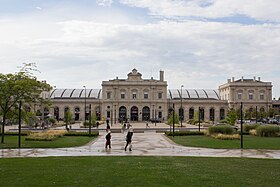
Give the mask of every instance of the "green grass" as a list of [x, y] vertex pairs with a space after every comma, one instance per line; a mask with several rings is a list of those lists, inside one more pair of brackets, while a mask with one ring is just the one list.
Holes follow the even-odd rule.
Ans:
[[[53, 141], [25, 141], [26, 136], [22, 136], [21, 139], [21, 147], [24, 148], [57, 148], [68, 147], [81, 146], [85, 144], [94, 139], [94, 137], [78, 136], [66, 136], [59, 138], [58, 138]], [[0, 143], [0, 149], [3, 148], [18, 148], [18, 136], [5, 136], [4, 143], [5, 144]]]
[[[240, 147], [240, 140], [221, 140], [206, 136], [199, 136], [195, 135], [197, 136], [175, 136], [174, 138], [171, 136], [168, 137], [176, 143], [184, 146], [199, 147], [216, 148], [220, 148], [239, 149]], [[254, 136], [247, 135], [243, 136], [243, 148], [248, 149], [280, 149], [280, 137], [260, 137]]]
[[0, 178], [6, 180], [1, 180], [1, 186], [72, 186], [97, 186], [132, 187], [148, 187], [153, 186], [155, 187], [206, 186], [267, 186], [271, 187], [280, 185], [280, 160], [260, 159], [230, 158], [204, 158], [182, 157], [52, 157], [50, 158], [26, 158], [0, 159]]

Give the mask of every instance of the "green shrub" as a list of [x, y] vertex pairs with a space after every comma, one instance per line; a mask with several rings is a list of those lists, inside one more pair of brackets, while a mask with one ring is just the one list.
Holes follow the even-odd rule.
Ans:
[[[89, 133], [87, 132], [76, 132], [72, 131], [74, 132], [70, 131], [66, 133], [65, 136], [89, 136]], [[91, 132], [91, 136], [98, 136], [99, 134], [99, 132]]]
[[257, 124], [245, 124], [243, 127], [243, 131], [247, 133], [249, 133], [249, 131], [255, 129], [259, 126], [261, 125]]
[[[204, 132], [202, 131], [198, 132], [200, 131], [176, 131], [175, 133], [174, 131], [174, 136], [181, 136], [196, 135], [204, 135]], [[173, 136], [173, 133], [171, 132], [165, 132], [165, 135], [169, 136]]]
[[[12, 136], [18, 136], [18, 132], [5, 132], [5, 135]], [[26, 136], [30, 134], [30, 131], [21, 131], [21, 135], [24, 136]]]
[[280, 127], [276, 125], [269, 125], [267, 126], [260, 126], [256, 128], [256, 135], [258, 136], [267, 137], [280, 136]]
[[215, 134], [220, 134], [218, 133], [225, 134], [233, 134], [234, 130], [233, 129], [230, 125], [221, 125], [219, 126], [212, 126], [208, 128], [208, 132], [210, 135]]

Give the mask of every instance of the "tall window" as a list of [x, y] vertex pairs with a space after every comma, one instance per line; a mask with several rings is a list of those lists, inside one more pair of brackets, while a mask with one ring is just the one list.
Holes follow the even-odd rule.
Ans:
[[136, 92], [133, 92], [132, 94], [132, 98], [135, 99], [136, 99], [136, 95], [137, 97]]
[[125, 93], [123, 91], [121, 94], [121, 99], [125, 99]]
[[162, 93], [158, 93], [158, 99], [162, 99]]
[[249, 100], [253, 100], [253, 93], [249, 93]]
[[144, 99], [148, 99], [148, 93], [146, 92], [144, 92]]
[[264, 100], [264, 93], [261, 93], [260, 96], [260, 100]]
[[111, 92], [107, 92], [107, 99], [110, 99], [111, 97]]
[[242, 100], [242, 93], [238, 93], [238, 100]]

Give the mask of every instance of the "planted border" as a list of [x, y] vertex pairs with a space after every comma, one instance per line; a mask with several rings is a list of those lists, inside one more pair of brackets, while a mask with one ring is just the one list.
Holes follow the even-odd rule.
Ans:
[[[175, 133], [174, 131], [174, 136], [184, 136], [199, 135], [204, 135], [204, 132], [200, 131], [201, 132], [197, 131], [176, 131]], [[173, 133], [171, 132], [165, 132], [165, 135], [169, 136], [173, 136]]]

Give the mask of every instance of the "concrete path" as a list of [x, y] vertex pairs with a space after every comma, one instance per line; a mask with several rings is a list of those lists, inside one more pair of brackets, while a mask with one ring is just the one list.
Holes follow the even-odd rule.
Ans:
[[149, 131], [143, 133], [134, 133], [133, 138], [132, 145], [133, 143], [132, 151], [124, 151], [125, 139], [125, 134], [119, 133], [112, 133], [112, 149], [105, 149], [105, 134], [102, 135], [94, 141], [89, 143], [90, 144], [80, 147], [65, 148], [47, 149], [0, 149], [0, 158], [25, 157], [39, 157], [62, 156], [191, 156], [214, 157], [236, 157], [259, 158], [265, 158], [280, 159], [280, 150], [253, 150], [244, 149], [246, 150], [232, 149], [216, 149], [200, 148], [186, 147], [177, 145], [172, 142], [162, 134], [157, 133]]

